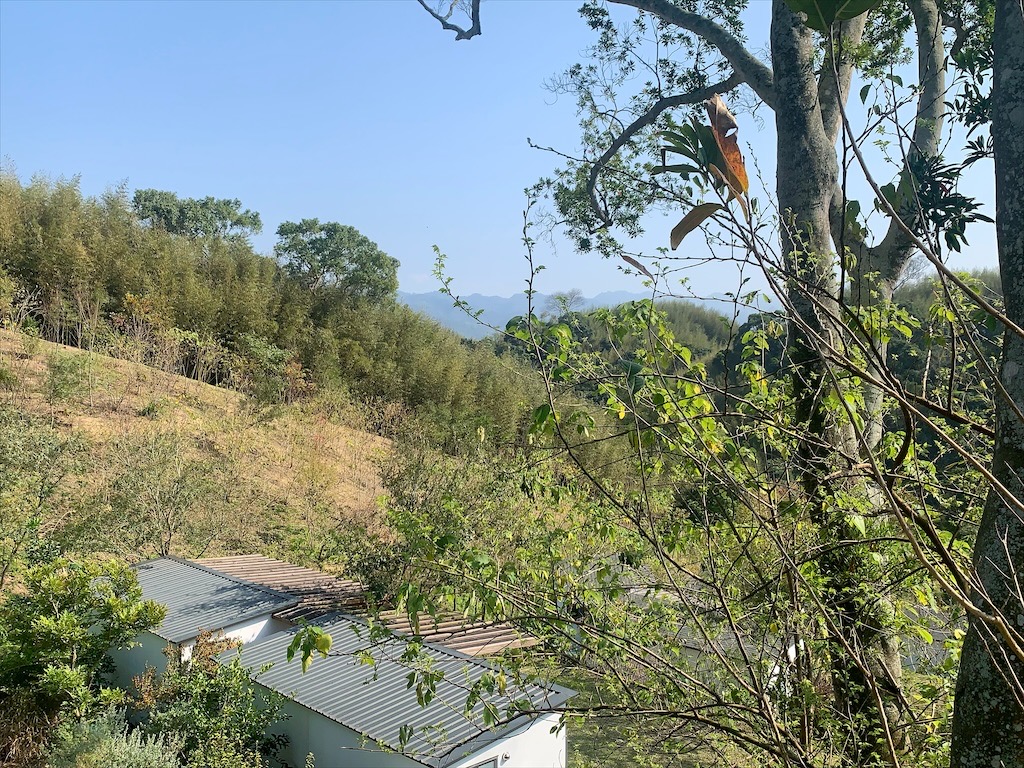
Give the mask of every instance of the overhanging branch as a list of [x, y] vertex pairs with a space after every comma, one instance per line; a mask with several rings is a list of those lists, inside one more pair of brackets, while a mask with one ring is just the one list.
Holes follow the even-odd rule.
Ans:
[[625, 128], [614, 140], [600, 157], [593, 164], [588, 175], [587, 190], [591, 208], [606, 227], [611, 225], [610, 217], [601, 204], [596, 193], [597, 181], [600, 173], [622, 147], [630, 141], [637, 133], [653, 123], [665, 111], [681, 106], [695, 104], [709, 99], [716, 94], [729, 92], [745, 82], [744, 78], [735, 72], [724, 81], [685, 93], [659, 99], [642, 115]]
[[772, 70], [748, 51], [740, 40], [719, 24], [700, 14], [685, 11], [666, 0], [609, 0], [614, 3], [629, 6], [650, 14], [668, 23], [697, 35], [718, 50], [747, 85], [770, 107], [774, 107], [774, 78]]
[[481, 34], [480, 8], [481, 0], [472, 0], [470, 12], [472, 26], [467, 29], [449, 22], [459, 1], [452, 0], [447, 13], [443, 16], [428, 6], [425, 0], [416, 0], [434, 19], [438, 21], [444, 30], [456, 32], [455, 40], [468, 40]]

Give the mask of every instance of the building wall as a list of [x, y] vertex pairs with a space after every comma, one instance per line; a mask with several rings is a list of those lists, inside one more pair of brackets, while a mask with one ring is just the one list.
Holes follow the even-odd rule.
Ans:
[[368, 741], [361, 735], [314, 711], [288, 700], [283, 711], [290, 716], [273, 729], [273, 733], [285, 733], [289, 738], [288, 747], [279, 755], [290, 765], [303, 766], [307, 753], [314, 753], [316, 768], [423, 768], [423, 765], [399, 754], [381, 751], [373, 742]]
[[[460, 759], [458, 750], [453, 755], [452, 768], [472, 768], [483, 763], [490, 768], [489, 760], [496, 760], [493, 764], [497, 768], [566, 768], [567, 754], [566, 728], [558, 729], [559, 719], [557, 712], [540, 716], [530, 724], [515, 732], [485, 746], [472, 743], [466, 747], [477, 750], [471, 754]], [[553, 727], [558, 732], [552, 733]]]
[[[113, 683], [125, 689], [130, 689], [132, 678], [143, 675], [147, 666], [155, 668], [161, 674], [166, 668], [168, 659], [164, 651], [171, 643], [149, 631], [140, 634], [135, 641], [138, 645], [129, 649], [120, 649], [110, 652], [114, 665], [114, 672], [111, 677]], [[268, 616], [264, 616], [253, 620], [229, 626], [223, 630], [225, 636], [246, 643], [289, 628], [290, 624]], [[191, 656], [195, 643], [195, 639], [190, 639], [177, 646], [183, 661], [187, 661]]]
[[[222, 633], [224, 637], [236, 640], [244, 644], [263, 638], [291, 627], [289, 623], [278, 620], [269, 615], [259, 617], [226, 627], [217, 634]], [[190, 660], [195, 644], [195, 638], [181, 642], [181, 653], [182, 661]]]
[[150, 632], [143, 632], [136, 639], [136, 647], [125, 649], [118, 649], [110, 652], [114, 663], [114, 672], [111, 677], [115, 685], [129, 690], [132, 686], [132, 678], [143, 675], [147, 666], [155, 668], [161, 674], [166, 668], [168, 659], [163, 650], [169, 646], [169, 642]]

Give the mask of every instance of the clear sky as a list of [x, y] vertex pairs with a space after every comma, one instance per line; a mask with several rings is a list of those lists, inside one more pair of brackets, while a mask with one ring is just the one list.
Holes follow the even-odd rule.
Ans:
[[[577, 0], [497, 0], [484, 4], [483, 36], [458, 43], [411, 0], [344, 0], [340, 2], [60, 2], [0, 0], [0, 156], [24, 181], [37, 172], [56, 177], [80, 174], [83, 193], [94, 194], [123, 181], [131, 188], [167, 189], [187, 197], [230, 197], [261, 213], [265, 228], [254, 244], [269, 254], [278, 223], [310, 216], [353, 225], [401, 261], [400, 288], [413, 292], [434, 290], [432, 245], [445, 251], [458, 292], [509, 295], [522, 290], [526, 271], [520, 240], [524, 188], [556, 168], [557, 159], [527, 146], [527, 140], [571, 151], [578, 145], [574, 99], [554, 96], [543, 84], [578, 60], [593, 36], [576, 14]], [[643, 290], [638, 277], [622, 275], [615, 263], [578, 255], [566, 244], [537, 254], [548, 267], [538, 288], [546, 292], [579, 288], [588, 296], [607, 290]], [[771, 186], [772, 131], [767, 111], [764, 126], [741, 118], [741, 140], [749, 141]], [[719, 266], [695, 271], [692, 285], [701, 294], [735, 289], [736, 268]], [[656, 216], [649, 224], [650, 235], [632, 247], [649, 255], [664, 242], [675, 220]], [[755, 1], [752, 13], [763, 16], [768, 4]], [[971, 239], [990, 251], [990, 235]], [[979, 251], [969, 263], [994, 261]]]

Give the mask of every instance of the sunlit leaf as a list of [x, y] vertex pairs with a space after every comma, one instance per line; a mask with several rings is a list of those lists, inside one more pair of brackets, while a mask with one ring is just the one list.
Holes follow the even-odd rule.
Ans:
[[716, 203], [703, 203], [690, 210], [672, 230], [670, 234], [670, 243], [672, 250], [676, 249], [686, 235], [693, 230], [719, 210], [723, 209], [723, 205]]
[[881, 0], [786, 0], [787, 4], [793, 12], [806, 14], [806, 25], [813, 29], [824, 32], [830, 28], [833, 22], [852, 19], [864, 13], [877, 7], [881, 4]]

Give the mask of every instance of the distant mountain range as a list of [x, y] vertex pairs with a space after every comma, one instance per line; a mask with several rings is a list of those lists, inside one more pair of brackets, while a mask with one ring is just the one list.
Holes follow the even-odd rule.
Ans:
[[[412, 309], [430, 317], [442, 325], [468, 338], [477, 339], [484, 338], [492, 333], [488, 325], [503, 329], [511, 317], [526, 314], [527, 300], [524, 294], [508, 297], [491, 296], [472, 294], [460, 297], [475, 311], [483, 310], [479, 321], [454, 306], [451, 298], [439, 292], [423, 293], [409, 293], [398, 291], [398, 300]], [[580, 310], [617, 306], [626, 302], [649, 298], [650, 294], [621, 291], [601, 292], [592, 298], [581, 298], [574, 308]], [[540, 314], [553, 309], [552, 296], [547, 294], [534, 294], [534, 314]], [[725, 307], [714, 299], [698, 302], [718, 311], [723, 311]]]

